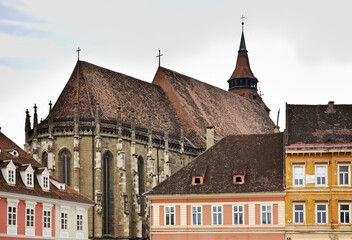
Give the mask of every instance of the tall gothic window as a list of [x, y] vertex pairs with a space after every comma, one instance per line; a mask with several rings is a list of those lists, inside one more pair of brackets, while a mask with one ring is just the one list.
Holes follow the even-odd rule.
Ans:
[[113, 166], [112, 161], [113, 161], [113, 157], [112, 152], [108, 151], [104, 153], [103, 158], [103, 170], [104, 168], [103, 175], [104, 182], [103, 185], [104, 185], [103, 192], [103, 234], [113, 234], [112, 227], [113, 225], [112, 218], [114, 214], [113, 211], [113, 191], [112, 193], [113, 187], [110, 185], [113, 185], [112, 178], [112, 170]]
[[70, 186], [70, 164], [71, 156], [70, 152], [66, 149], [65, 149], [63, 150], [62, 150], [59, 157], [62, 171], [62, 181], [68, 185]]
[[[138, 158], [138, 177], [139, 195], [139, 207], [140, 205], [139, 214], [141, 216], [145, 216], [145, 197], [141, 195], [145, 192], [145, 181], [144, 176], [145, 178], [144, 169], [144, 160], [140, 155]], [[142, 232], [144, 235], [146, 231], [146, 227], [145, 224], [142, 224]], [[144, 238], [147, 236], [142, 236], [144, 240]]]
[[48, 168], [48, 153], [47, 152], [43, 152], [42, 157], [42, 166]]

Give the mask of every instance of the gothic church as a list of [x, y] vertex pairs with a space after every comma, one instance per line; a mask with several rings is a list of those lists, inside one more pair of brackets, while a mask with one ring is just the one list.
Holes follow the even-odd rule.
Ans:
[[274, 124], [269, 116], [269, 110], [257, 93], [257, 81], [250, 68], [243, 31], [236, 67], [229, 81], [229, 92], [163, 67], [158, 68], [151, 84], [147, 82], [82, 61], [77, 62], [72, 74], [54, 106], [50, 103], [49, 115], [42, 121], [38, 123], [37, 106], [34, 107], [33, 125], [27, 109], [25, 129], [26, 140], [25, 149], [39, 162], [48, 167], [52, 176], [64, 182], [96, 202], [89, 214], [89, 236], [96, 239], [103, 238], [147, 239], [150, 220], [149, 215], [150, 207], [142, 193], [148, 191], [190, 161], [214, 142], [230, 134], [260, 134], [274, 132]]

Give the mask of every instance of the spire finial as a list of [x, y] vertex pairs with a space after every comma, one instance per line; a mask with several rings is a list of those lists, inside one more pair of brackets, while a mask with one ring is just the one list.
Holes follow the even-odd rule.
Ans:
[[81, 50], [78, 46], [78, 49], [76, 51], [78, 54], [78, 62], [79, 60], [79, 55]]
[[160, 60], [163, 55], [163, 53], [162, 55], [160, 50], [159, 49], [159, 53], [156, 57], [160, 58], [159, 59], [159, 68], [161, 64], [160, 65]]
[[49, 113], [52, 109], [52, 103], [50, 99], [49, 106]]
[[242, 32], [240, 46], [239, 51], [247, 51], [246, 48], [246, 46], [244, 36], [244, 17], [245, 19], [244, 15], [241, 16], [242, 22], [241, 21], [242, 27]]

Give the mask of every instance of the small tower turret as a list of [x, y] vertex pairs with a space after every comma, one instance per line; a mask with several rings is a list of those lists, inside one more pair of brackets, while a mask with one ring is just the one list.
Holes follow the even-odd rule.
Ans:
[[262, 100], [260, 95], [258, 93], [258, 89], [257, 87], [258, 83], [258, 79], [254, 75], [250, 67], [246, 46], [244, 34], [244, 27], [243, 16], [242, 19], [242, 32], [240, 44], [238, 52], [237, 61], [235, 69], [233, 73], [228, 81], [229, 85], [229, 91], [259, 103], [269, 114], [270, 110], [265, 104]]
[[34, 112], [33, 127], [33, 135], [35, 139], [37, 135], [38, 122], [37, 107], [35, 103], [34, 108]]

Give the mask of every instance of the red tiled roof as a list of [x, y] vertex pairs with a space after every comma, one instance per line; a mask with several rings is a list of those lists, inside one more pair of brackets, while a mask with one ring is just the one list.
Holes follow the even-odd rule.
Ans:
[[294, 145], [317, 144], [343, 144], [352, 143], [352, 105], [334, 105], [334, 111], [330, 113], [327, 110], [329, 105], [298, 105], [286, 104], [286, 113], [287, 145]]
[[[80, 124], [84, 125], [84, 120], [88, 123], [94, 120], [95, 112], [95, 103], [99, 101], [101, 110], [101, 120], [105, 123], [105, 127], [109, 127], [108, 122], [116, 124], [118, 107], [120, 105], [122, 121], [125, 125], [130, 125], [132, 108], [135, 112], [135, 125], [143, 129], [147, 129], [148, 123], [148, 115], [152, 115], [152, 132], [164, 133], [165, 120], [168, 120], [169, 136], [180, 136], [181, 123], [184, 127], [185, 136], [198, 148], [205, 147], [205, 128], [210, 125], [214, 125], [216, 129], [216, 138], [220, 139], [228, 134], [244, 134], [267, 133], [273, 132], [274, 124], [268, 115], [258, 104], [239, 96], [165, 68], [159, 67], [152, 84], [79, 60], [69, 80], [52, 110], [55, 126], [68, 125], [73, 126], [74, 104], [75, 100], [79, 102], [79, 110]], [[47, 126], [47, 120], [39, 125], [39, 129]]]
[[[152, 189], [147, 195], [172, 194], [205, 194], [230, 193], [278, 192], [284, 191], [284, 137], [283, 133], [276, 133], [274, 134], [244, 135], [232, 135], [224, 138], [193, 160], [187, 165], [172, 175], [167, 179]], [[199, 185], [192, 185], [192, 176], [206, 166], [207, 166], [203, 184]], [[245, 174], [244, 184], [233, 184], [233, 174]]]
[[251, 70], [248, 56], [247, 51], [239, 51], [238, 54], [236, 66], [234, 71], [230, 78], [230, 79], [239, 78], [249, 78], [256, 79], [256, 78], [252, 72]]
[[[41, 165], [31, 157], [23, 150], [1, 132], [0, 133], [0, 146], [1, 150], [0, 157], [0, 165], [3, 166], [2, 164], [8, 160], [12, 160], [17, 167], [16, 174], [16, 185], [9, 185], [6, 181], [0, 171], [0, 191], [10, 192], [15, 193], [35, 196], [47, 198], [58, 199], [83, 203], [91, 204], [95, 203], [89, 199], [71, 188], [65, 184], [65, 190], [61, 191], [54, 186], [54, 185], [50, 183], [50, 191], [44, 191], [40, 186], [38, 182], [36, 177], [34, 177], [34, 188], [27, 188], [23, 182], [19, 173], [19, 169], [23, 170], [23, 165], [31, 164], [36, 173], [33, 174], [41, 173], [44, 169]], [[12, 155], [5, 150], [8, 149], [14, 149], [18, 151], [19, 155], [18, 157]]]
[[161, 86], [167, 95], [186, 129], [186, 133], [190, 136], [192, 141], [199, 145], [204, 146], [205, 140], [205, 130], [207, 126], [215, 126], [215, 135], [216, 139], [220, 139], [228, 135], [235, 134], [251, 134], [272, 133], [274, 128], [274, 124], [265, 110], [257, 103], [232, 93], [200, 81], [165, 68], [159, 67], [155, 77], [153, 83]]
[[[0, 156], [0, 160], [13, 160], [14, 164], [16, 165], [27, 164], [31, 164], [33, 168], [34, 167], [41, 167], [41, 165], [36, 161], [28, 154], [11, 140], [1, 132], [0, 133], [0, 147], [1, 151]], [[19, 155], [18, 157], [11, 154], [5, 150], [12, 149], [18, 151]]]

